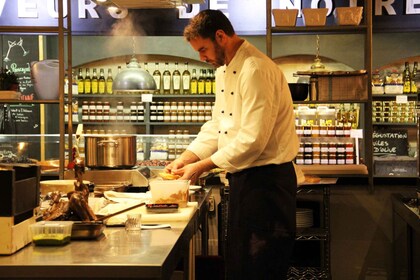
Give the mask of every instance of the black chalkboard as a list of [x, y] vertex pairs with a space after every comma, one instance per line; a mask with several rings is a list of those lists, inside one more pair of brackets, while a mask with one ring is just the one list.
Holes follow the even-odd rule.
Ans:
[[408, 156], [408, 133], [406, 129], [381, 129], [379, 130], [373, 130], [373, 155], [378, 156], [394, 155], [399, 156]]
[[[22, 35], [4, 35], [2, 38], [2, 67], [11, 70], [18, 76], [19, 84], [19, 90], [22, 94], [21, 100], [32, 100], [36, 99], [30, 71], [30, 62], [39, 60], [38, 36]], [[38, 134], [40, 131], [40, 119], [39, 104], [10, 104], [9, 107], [12, 112], [12, 117], [16, 124], [16, 134]]]

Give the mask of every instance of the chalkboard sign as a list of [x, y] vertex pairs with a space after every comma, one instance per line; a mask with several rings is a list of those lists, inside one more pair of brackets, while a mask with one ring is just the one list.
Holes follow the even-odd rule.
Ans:
[[[2, 37], [2, 67], [10, 70], [18, 76], [19, 86], [19, 90], [22, 94], [21, 100], [32, 100], [36, 99], [34, 88], [31, 77], [30, 64], [33, 61], [38, 61], [39, 59], [38, 36], [33, 36], [6, 35]], [[12, 118], [16, 125], [16, 134], [38, 134], [40, 131], [40, 119], [39, 104], [10, 104], [9, 108], [12, 112]]]
[[408, 133], [406, 129], [383, 129], [379, 130], [373, 130], [373, 155], [378, 156], [385, 156], [389, 155], [400, 156], [408, 156]]

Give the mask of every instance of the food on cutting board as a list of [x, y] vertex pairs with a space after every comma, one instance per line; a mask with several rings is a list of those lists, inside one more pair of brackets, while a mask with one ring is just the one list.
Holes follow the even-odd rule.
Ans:
[[165, 180], [175, 180], [180, 178], [182, 176], [174, 174], [165, 172], [161, 172], [160, 171], [159, 176]]

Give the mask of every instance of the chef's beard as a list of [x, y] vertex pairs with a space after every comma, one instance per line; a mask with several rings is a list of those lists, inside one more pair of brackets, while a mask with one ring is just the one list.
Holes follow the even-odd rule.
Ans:
[[225, 64], [225, 51], [217, 42], [213, 42], [215, 51], [215, 60], [212, 61], [208, 60], [206, 61], [211, 64], [217, 68]]

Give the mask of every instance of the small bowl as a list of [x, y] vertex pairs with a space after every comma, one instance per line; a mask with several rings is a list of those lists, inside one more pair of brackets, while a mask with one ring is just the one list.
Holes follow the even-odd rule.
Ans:
[[273, 9], [272, 12], [274, 18], [275, 24], [275, 26], [280, 27], [291, 27], [296, 25], [296, 22], [298, 11], [297, 9]]
[[156, 179], [149, 182], [151, 195], [153, 203], [158, 204], [163, 204], [167, 203], [174, 204], [178, 204], [182, 208], [187, 207], [188, 200], [189, 194], [189, 188], [190, 180], [166, 180]]
[[303, 101], [307, 99], [308, 98], [309, 88], [309, 84], [305, 83], [289, 83], [289, 87], [292, 97], [293, 101]]
[[310, 8], [306, 8], [302, 9], [304, 24], [307, 26], [325, 26], [326, 22], [326, 17], [328, 10], [328, 8], [318, 8], [314, 9]]

